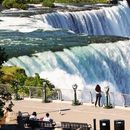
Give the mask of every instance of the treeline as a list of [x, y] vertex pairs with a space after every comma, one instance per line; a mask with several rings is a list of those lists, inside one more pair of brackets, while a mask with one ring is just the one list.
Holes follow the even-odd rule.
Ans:
[[40, 4], [40, 3], [44, 6], [54, 7], [54, 2], [61, 3], [105, 3], [108, 1], [106, 0], [0, 0], [0, 4], [2, 4], [3, 8], [13, 8], [26, 9], [28, 8], [28, 4]]

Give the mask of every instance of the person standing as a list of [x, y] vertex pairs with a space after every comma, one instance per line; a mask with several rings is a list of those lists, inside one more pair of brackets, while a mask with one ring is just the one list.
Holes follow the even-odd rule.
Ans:
[[101, 94], [101, 89], [100, 85], [97, 84], [95, 88], [96, 94], [96, 95], [95, 107], [97, 106], [97, 102], [99, 107], [100, 107]]

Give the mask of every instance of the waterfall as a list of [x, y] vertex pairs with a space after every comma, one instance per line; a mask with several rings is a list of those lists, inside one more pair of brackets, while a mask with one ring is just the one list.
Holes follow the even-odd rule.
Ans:
[[9, 65], [14, 65], [19, 66], [25, 69], [28, 76], [33, 75], [36, 73], [39, 73], [41, 77], [49, 79], [55, 86], [61, 89], [72, 89], [72, 85], [75, 83], [79, 84], [78, 85], [78, 89], [83, 90], [94, 88], [96, 84], [100, 84], [104, 86], [109, 85], [112, 92], [117, 91], [117, 92], [130, 93], [130, 87], [129, 89], [130, 79], [130, 61], [129, 63], [130, 55], [130, 42], [129, 40], [127, 41], [120, 41], [115, 43], [99, 44], [91, 44], [87, 46], [81, 47], [74, 47], [70, 49], [64, 49], [63, 51], [57, 52], [45, 51], [47, 52], [38, 53], [31, 57], [27, 56], [23, 56], [16, 58], [15, 57], [9, 60], [6, 64]]
[[51, 13], [40, 14], [28, 17], [0, 17], [1, 25], [0, 29], [4, 29], [15, 30], [22, 32], [29, 32], [34, 31], [38, 29], [47, 30], [53, 30], [57, 29], [66, 30], [76, 33], [80, 34], [93, 35], [104, 35], [123, 36], [130, 36], [130, 28], [128, 28], [130, 25], [129, 16], [130, 18], [130, 9], [126, 2], [124, 1], [120, 2], [118, 6], [106, 7], [100, 7], [100, 9], [96, 10], [91, 10], [72, 12], [67, 12], [69, 11], [61, 12], [59, 11]]
[[[102, 8], [98, 10], [85, 11], [71, 12], [59, 12], [44, 14], [40, 17], [44, 24], [45, 23], [55, 28], [70, 30], [76, 33], [80, 33], [79, 34], [83, 33], [89, 35], [107, 35], [126, 36], [130, 36], [130, 28], [128, 28], [130, 25], [129, 16], [130, 18], [130, 9], [128, 5], [124, 3], [122, 4], [117, 5], [119, 6], [108, 7]], [[37, 18], [37, 16], [34, 17]]]

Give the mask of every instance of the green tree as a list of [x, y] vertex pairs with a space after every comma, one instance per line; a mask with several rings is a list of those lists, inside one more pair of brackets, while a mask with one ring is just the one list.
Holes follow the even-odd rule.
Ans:
[[11, 94], [9, 93], [5, 86], [1, 86], [0, 84], [0, 117], [1, 119], [4, 118], [2, 119], [6, 118], [6, 115], [3, 114], [6, 114], [8, 111], [12, 111], [13, 104], [11, 100], [12, 100]]
[[55, 0], [43, 0], [43, 6], [52, 7], [54, 7], [54, 4]]
[[40, 78], [39, 74], [36, 73], [34, 77], [27, 77], [26, 82], [25, 80], [25, 85], [28, 89], [29, 98], [30, 96], [31, 98], [34, 92], [35, 94], [36, 88], [40, 87], [38, 88], [42, 88], [42, 80]]
[[0, 48], [0, 67], [6, 60], [7, 62], [7, 54], [5, 53], [5, 49], [1, 47]]
[[11, 82], [12, 87], [11, 85], [11, 87], [13, 91], [13, 92], [15, 95], [15, 99], [18, 100], [20, 99], [19, 93], [18, 93], [20, 89], [21, 91], [21, 88], [23, 88], [25, 81], [27, 77], [24, 70], [23, 69], [19, 69], [15, 72], [17, 73], [12, 74], [15, 76], [13, 76], [13, 80]]
[[2, 65], [6, 60], [7, 62], [7, 56], [5, 52], [5, 49], [0, 47], [0, 82], [3, 82], [1, 81], [3, 74], [3, 72], [1, 70]]
[[23, 9], [27, 9], [26, 2], [25, 0], [5, 0], [2, 2], [2, 6], [5, 8], [9, 8], [7, 9], [12, 8], [16, 8]]
[[[47, 100], [50, 96], [51, 98], [51, 96], [53, 92], [53, 88], [54, 88], [56, 87], [52, 84], [51, 84], [49, 80], [45, 79], [41, 79], [39, 75], [39, 74], [36, 73], [34, 77], [27, 77], [26, 82], [25, 80], [25, 85], [28, 89], [29, 98], [30, 96], [31, 98], [33, 94], [37, 92], [37, 95], [39, 95], [43, 93], [42, 91], [45, 90]], [[44, 81], [44, 85], [43, 83]], [[38, 90], [40, 91], [37, 91]]]

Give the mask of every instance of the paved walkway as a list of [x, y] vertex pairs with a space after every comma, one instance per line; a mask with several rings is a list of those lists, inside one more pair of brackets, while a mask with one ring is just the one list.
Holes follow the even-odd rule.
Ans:
[[[20, 101], [13, 101], [15, 105], [13, 108], [14, 112], [22, 111], [23, 112], [29, 112], [30, 114], [34, 111], [36, 111], [38, 114], [38, 118], [43, 117], [47, 111], [48, 112], [49, 112], [51, 117], [57, 122], [65, 121], [76, 122], [81, 122], [86, 123], [86, 122], [93, 125], [93, 119], [95, 118], [97, 122], [97, 130], [99, 130], [99, 120], [104, 119], [110, 119], [111, 129], [112, 130], [114, 130], [114, 120], [121, 119], [125, 120], [125, 130], [130, 130], [130, 109], [128, 108], [121, 108], [121, 107], [110, 109], [106, 109], [99, 107], [94, 107], [94, 105], [92, 104], [85, 104], [77, 106], [73, 106], [72, 107], [71, 102], [60, 101], [51, 103], [42, 103], [41, 101], [37, 100], [22, 100]], [[58, 111], [61, 110], [61, 112]]]

